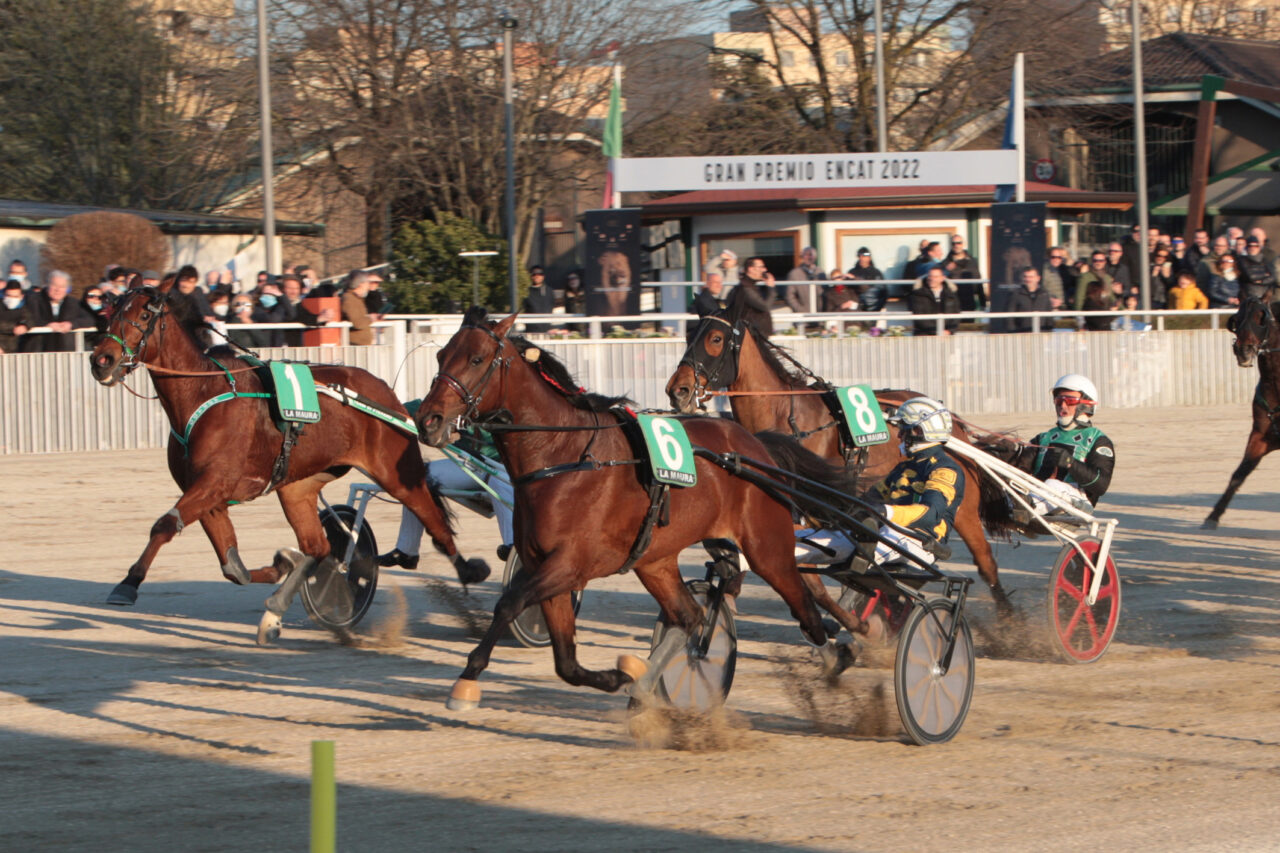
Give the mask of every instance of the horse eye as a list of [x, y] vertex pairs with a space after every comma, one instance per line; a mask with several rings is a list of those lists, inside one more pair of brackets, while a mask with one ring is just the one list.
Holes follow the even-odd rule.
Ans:
[[474, 366], [479, 366], [483, 361], [482, 357], [478, 356], [473, 356], [470, 363]]
[[145, 310], [140, 313], [139, 318], [142, 322], [150, 319], [151, 313]]

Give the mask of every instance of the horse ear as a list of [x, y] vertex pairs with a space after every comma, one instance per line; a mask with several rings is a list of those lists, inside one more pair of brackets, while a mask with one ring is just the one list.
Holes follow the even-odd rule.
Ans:
[[515, 322], [519, 316], [519, 312], [514, 312], [502, 320], [496, 323], [493, 330], [498, 337], [505, 338], [513, 327]]
[[167, 293], [172, 290], [176, 283], [177, 279], [177, 273], [170, 273], [164, 277], [159, 286], [160, 293]]

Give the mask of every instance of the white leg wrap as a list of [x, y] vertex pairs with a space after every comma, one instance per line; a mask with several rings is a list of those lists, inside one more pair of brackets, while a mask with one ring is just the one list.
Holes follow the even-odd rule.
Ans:
[[176, 533], [179, 534], [183, 531], [185, 525], [182, 520], [180, 513], [175, 505], [167, 514], [176, 517]]

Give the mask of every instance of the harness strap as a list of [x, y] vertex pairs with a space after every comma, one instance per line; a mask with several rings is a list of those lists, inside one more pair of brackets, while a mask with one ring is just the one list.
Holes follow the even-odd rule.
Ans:
[[573, 462], [556, 465], [540, 469], [512, 479], [512, 486], [516, 487], [568, 473], [583, 471], [592, 471], [617, 466], [638, 464], [643, 460], [633, 459], [601, 461], [593, 458], [587, 458]]
[[654, 528], [660, 524], [664, 526], [669, 523], [669, 485], [654, 482], [648, 486], [650, 505], [645, 518], [626, 560], [616, 573], [625, 574], [631, 570], [651, 544]]
[[185, 427], [184, 432], [180, 435], [171, 425], [171, 433], [184, 448], [185, 453], [189, 454], [189, 438], [195, 425], [206, 412], [216, 405], [236, 398], [271, 398], [271, 394], [263, 392], [237, 392], [233, 390], [218, 395], [206, 401], [192, 413]]
[[401, 414], [341, 385], [332, 384], [325, 386], [316, 385], [317, 394], [323, 394], [339, 401], [344, 405], [355, 409], [383, 421], [400, 430], [416, 437], [418, 432], [415, 423]]

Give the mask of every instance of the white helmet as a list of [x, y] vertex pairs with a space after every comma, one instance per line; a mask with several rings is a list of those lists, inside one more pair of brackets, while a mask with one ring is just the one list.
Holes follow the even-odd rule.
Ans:
[[1077, 407], [1074, 416], [1067, 418], [1060, 417], [1058, 421], [1060, 426], [1067, 427], [1074, 421], [1084, 424], [1088, 423], [1095, 412], [1098, 404], [1098, 393], [1094, 384], [1085, 376], [1078, 374], [1068, 374], [1061, 377], [1054, 383], [1052, 391], [1055, 398], [1063, 391], [1075, 392], [1082, 398]]
[[927, 397], [916, 397], [908, 400], [899, 406], [896, 413], [891, 420], [901, 425], [904, 442], [909, 449], [923, 444], [944, 443], [951, 437], [953, 425], [952, 415], [941, 402]]

